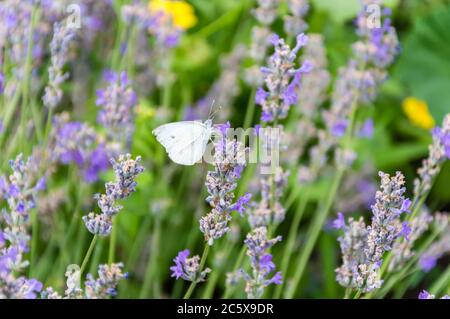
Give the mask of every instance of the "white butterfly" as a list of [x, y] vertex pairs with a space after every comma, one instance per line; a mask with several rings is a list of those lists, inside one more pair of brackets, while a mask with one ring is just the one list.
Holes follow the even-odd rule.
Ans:
[[183, 121], [166, 124], [158, 127], [152, 131], [158, 141], [163, 145], [171, 160], [178, 164], [185, 165], [193, 165], [201, 159], [206, 149], [207, 144], [210, 139], [213, 132], [212, 120], [208, 119], [203, 123], [200, 121]]

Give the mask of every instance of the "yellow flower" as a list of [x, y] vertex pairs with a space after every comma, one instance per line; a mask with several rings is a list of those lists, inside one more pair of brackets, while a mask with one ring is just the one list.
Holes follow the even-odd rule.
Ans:
[[411, 122], [417, 126], [426, 129], [430, 129], [435, 126], [435, 122], [432, 116], [429, 112], [428, 106], [426, 102], [422, 100], [418, 99], [414, 97], [406, 97], [403, 102], [403, 110]]
[[194, 26], [197, 22], [197, 18], [195, 15], [193, 7], [188, 3], [184, 1], [178, 0], [150, 0], [148, 7], [149, 7], [150, 11], [156, 12], [161, 11], [171, 17], [173, 25], [184, 30], [188, 29]]

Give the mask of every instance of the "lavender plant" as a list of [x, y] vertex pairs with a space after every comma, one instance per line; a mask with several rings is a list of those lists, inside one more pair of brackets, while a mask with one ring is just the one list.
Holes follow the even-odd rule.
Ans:
[[[390, 1], [386, 10], [381, 0], [363, 0], [354, 24], [355, 37], [345, 7], [336, 10], [334, 1], [276, 0], [241, 1], [155, 0], [111, 1], [85, 0], [5, 0], [0, 2], [0, 150], [3, 159], [13, 158], [10, 164], [0, 160], [0, 298], [90, 299], [199, 297], [204, 298], [400, 298], [419, 295], [420, 299], [448, 298], [450, 292], [448, 188], [446, 184], [450, 154], [450, 118], [446, 105], [446, 58], [446, 8], [430, 2], [399, 3]], [[210, 161], [188, 167], [172, 164], [150, 133], [155, 127], [175, 121], [204, 119], [214, 106], [214, 122], [227, 124], [215, 125]], [[388, 82], [388, 73], [400, 50], [396, 30], [404, 41], [401, 60]], [[246, 138], [236, 140], [228, 130], [242, 122]], [[374, 179], [378, 170], [405, 172], [392, 175], [380, 172], [381, 186], [378, 192]], [[179, 136], [184, 125], [174, 125], [166, 132]], [[81, 215], [94, 204], [100, 211]], [[424, 161], [420, 161], [427, 144], [431, 145]], [[339, 212], [336, 220], [330, 220], [329, 211]], [[135, 159], [125, 153], [142, 154]]]
[[376, 201], [372, 208], [372, 221], [368, 227], [361, 217], [359, 220], [350, 219], [347, 225], [343, 220], [341, 215], [339, 220], [335, 222], [336, 227], [344, 229], [344, 236], [339, 238], [342, 254], [343, 262], [342, 266], [335, 270], [337, 274], [336, 279], [343, 287], [354, 289], [361, 292], [369, 292], [381, 287], [383, 280], [379, 278], [378, 273], [383, 260], [384, 253], [391, 250], [396, 240], [401, 236], [408, 237], [412, 230], [406, 224], [402, 224], [400, 219], [402, 213], [409, 212], [411, 201], [403, 196], [405, 192], [404, 183], [404, 176], [399, 172], [393, 177], [380, 171], [381, 184], [380, 189], [376, 195]]
[[21, 153], [16, 159], [9, 162], [13, 173], [7, 177], [0, 177], [0, 185], [2, 197], [7, 203], [8, 209], [3, 208], [1, 221], [3, 226], [0, 230], [0, 299], [35, 299], [42, 288], [42, 283], [36, 279], [32, 278], [27, 278], [24, 273], [29, 264], [26, 255], [29, 251], [30, 234], [29, 234], [31, 210], [35, 207], [37, 191], [42, 189], [42, 182], [36, 185], [29, 173], [30, 165], [33, 159], [24, 160]]

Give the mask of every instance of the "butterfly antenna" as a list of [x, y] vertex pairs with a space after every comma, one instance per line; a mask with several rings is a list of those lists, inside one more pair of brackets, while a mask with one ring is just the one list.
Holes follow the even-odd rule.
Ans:
[[208, 116], [208, 119], [210, 119], [212, 115], [212, 111], [215, 103], [215, 99], [213, 99], [211, 104]]
[[213, 119], [216, 113], [217, 114], [222, 108], [222, 106], [218, 106], [218, 108], [212, 113], [210, 118]]

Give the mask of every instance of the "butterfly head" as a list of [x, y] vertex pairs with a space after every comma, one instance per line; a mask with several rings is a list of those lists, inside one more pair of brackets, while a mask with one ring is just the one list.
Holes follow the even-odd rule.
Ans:
[[213, 124], [212, 125], [213, 121], [212, 119], [209, 119], [204, 122], [205, 126], [208, 126], [206, 127], [211, 128]]

